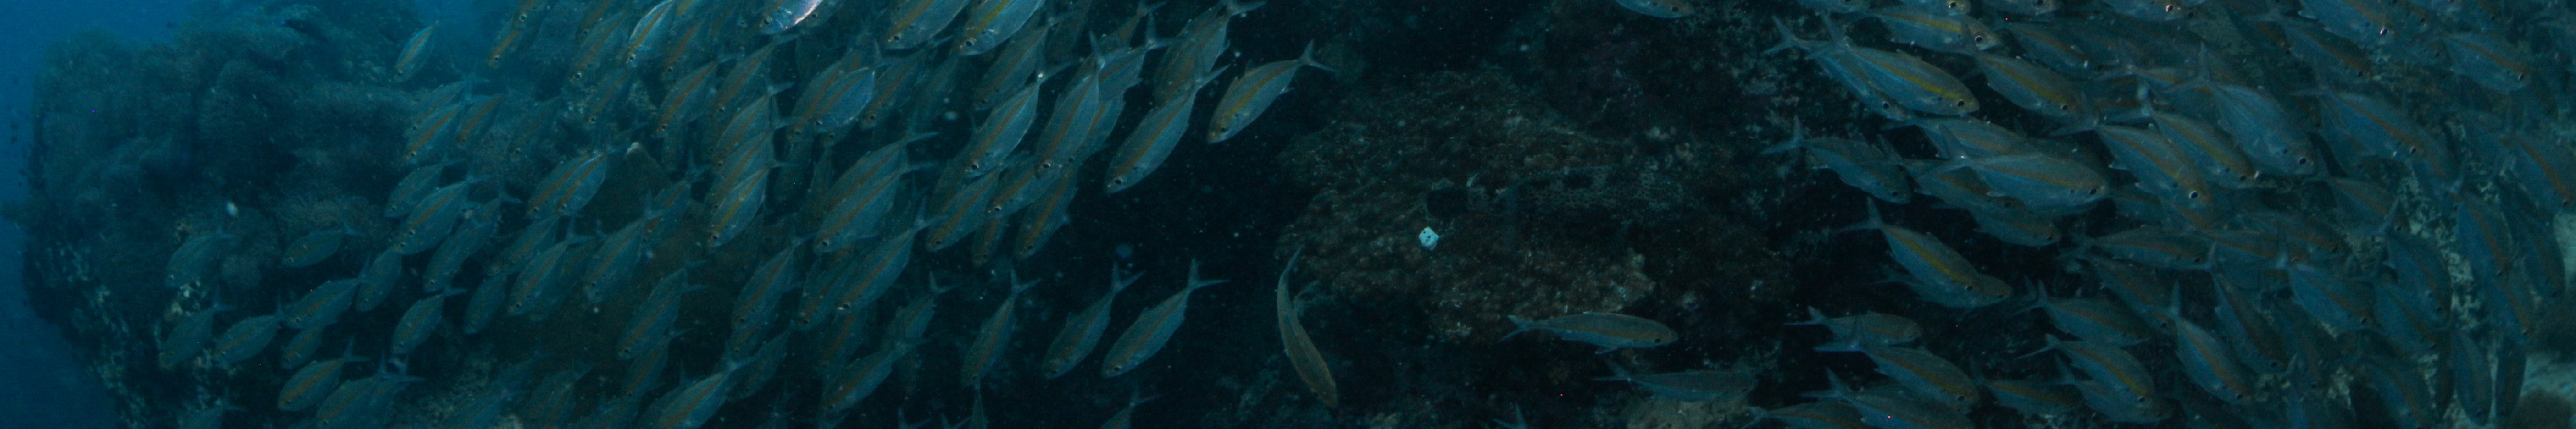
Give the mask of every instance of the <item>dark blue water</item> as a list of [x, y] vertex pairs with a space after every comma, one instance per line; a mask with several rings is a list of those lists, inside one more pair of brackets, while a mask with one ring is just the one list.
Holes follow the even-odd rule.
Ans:
[[[56, 325], [34, 317], [21, 278], [27, 240], [23, 230], [15, 222], [0, 222], [0, 364], [0, 410], [0, 426], [38, 428], [104, 428], [114, 426], [109, 401], [95, 374], [76, 365], [74, 353]], [[183, 14], [182, 2], [170, 0], [123, 0], [74, 2], [0, 0], [0, 38], [0, 127], [6, 131], [0, 139], [0, 204], [16, 204], [26, 199], [27, 144], [32, 140], [30, 118], [32, 90], [46, 47], [79, 31], [102, 30], [135, 39], [164, 39]]]

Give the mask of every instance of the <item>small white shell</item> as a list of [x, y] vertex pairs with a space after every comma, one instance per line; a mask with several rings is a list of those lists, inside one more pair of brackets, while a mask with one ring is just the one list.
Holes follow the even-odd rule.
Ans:
[[1426, 227], [1417, 236], [1420, 243], [1426, 250], [1434, 250], [1441, 237], [1430, 228]]

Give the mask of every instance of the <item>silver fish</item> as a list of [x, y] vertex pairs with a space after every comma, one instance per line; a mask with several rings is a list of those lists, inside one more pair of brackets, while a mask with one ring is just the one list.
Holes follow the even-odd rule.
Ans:
[[1877, 372], [1890, 377], [1919, 396], [1953, 406], [1964, 408], [1975, 405], [1984, 399], [1978, 384], [1956, 365], [1939, 356], [1920, 349], [1890, 346], [1865, 345], [1860, 348], [1876, 365]]
[[1134, 322], [1111, 344], [1102, 366], [1102, 378], [1109, 378], [1123, 374], [1136, 368], [1166, 345], [1170, 338], [1181, 326], [1185, 319], [1188, 297], [1199, 288], [1224, 283], [1228, 280], [1202, 280], [1199, 274], [1199, 263], [1193, 259], [1189, 277], [1184, 289], [1156, 305], [1141, 312]]
[[[1963, 15], [1953, 15], [1948, 10], [1935, 6], [1910, 5], [1875, 9], [1866, 13], [1884, 25], [1897, 42], [1945, 52], [1976, 54], [1999, 45], [2002, 39], [1976, 18]], [[1948, 0], [1964, 4], [1965, 0]]]
[[825, 376], [822, 405], [820, 415], [835, 415], [856, 405], [880, 386], [886, 378], [894, 372], [900, 359], [914, 348], [914, 342], [906, 341], [886, 345], [875, 353], [846, 365]]
[[1787, 324], [1791, 326], [1814, 325], [1827, 327], [1836, 335], [1836, 341], [1815, 347], [1819, 351], [1858, 352], [1863, 345], [1895, 345], [1909, 343], [1920, 337], [1922, 329], [1915, 321], [1899, 316], [1873, 312], [1865, 312], [1857, 315], [1829, 318], [1813, 307], [1808, 307], [1809, 320]]
[[608, 176], [614, 163], [609, 161], [605, 151], [565, 160], [554, 168], [537, 186], [527, 203], [529, 207], [528, 219], [540, 219], [554, 217], [565, 217], [577, 215], [597, 193]]
[[278, 396], [277, 408], [281, 411], [301, 411], [316, 405], [340, 386], [344, 369], [347, 364], [367, 361], [367, 358], [349, 355], [345, 352], [343, 358], [314, 362], [303, 366], [287, 379]]
[[1110, 320], [1109, 311], [1114, 304], [1118, 293], [1141, 278], [1142, 273], [1121, 277], [1113, 264], [1110, 290], [1081, 311], [1068, 317], [1064, 326], [1050, 343], [1041, 365], [1048, 379], [1058, 378], [1068, 373], [1089, 355], [1105, 332]]
[[2120, 346], [2133, 345], [2153, 338], [2153, 333], [2147, 323], [2123, 305], [2100, 299], [2090, 298], [2069, 298], [2065, 299], [2047, 299], [2039, 306], [2046, 311], [2056, 329], [2088, 341]]
[[2318, 172], [2319, 157], [2305, 135], [2289, 118], [2279, 103], [2260, 90], [2246, 86], [2221, 84], [2210, 86], [2216, 108], [2215, 124], [2230, 136], [2240, 149], [2266, 173], [2290, 176], [2307, 176]]
[[231, 366], [262, 353], [274, 338], [281, 319], [278, 315], [259, 315], [236, 322], [211, 344], [208, 353], [221, 366]]
[[389, 249], [380, 253], [363, 268], [356, 279], [356, 284], [352, 294], [350, 306], [359, 311], [371, 311], [389, 298], [403, 278], [403, 255], [396, 249]]
[[[1233, 81], [1211, 113], [1206, 138], [1211, 144], [1229, 139], [1238, 134], [1269, 107], [1278, 97], [1288, 92], [1297, 72], [1304, 67], [1314, 67], [1329, 72], [1338, 72], [1314, 60], [1313, 42], [1309, 42], [1301, 56], [1295, 59], [1264, 64], [1248, 70]], [[1195, 87], [1204, 84], [1194, 84], [1175, 94], [1195, 93]]]
[[1655, 394], [1657, 398], [1691, 402], [1712, 402], [1739, 399], [1755, 387], [1756, 381], [1751, 375], [1741, 371], [1697, 370], [1667, 373], [1645, 374], [1630, 374], [1628, 370], [1615, 364], [1611, 366], [1614, 376], [1595, 378], [1594, 381], [1621, 381], [1635, 384]]
[[1869, 9], [1869, 2], [1862, 0], [1798, 0], [1799, 4], [1824, 12], [1838, 14], [1850, 14], [1863, 12]]
[[1998, 405], [2028, 414], [2044, 416], [2064, 416], [2080, 409], [2085, 405], [2079, 393], [2065, 386], [2063, 382], [2045, 382], [2022, 380], [1989, 380], [1984, 383], [1986, 390], [1994, 396]]
[[2243, 405], [2253, 399], [2249, 396], [2257, 391], [2249, 372], [2236, 360], [2234, 352], [2216, 335], [2177, 314], [2171, 314], [2167, 317], [2175, 322], [2177, 341], [2176, 353], [2184, 365], [2186, 375], [2205, 391], [2223, 401]]
[[178, 288], [189, 286], [204, 280], [207, 271], [225, 257], [239, 240], [238, 236], [222, 231], [199, 234], [190, 238], [173, 251], [165, 268], [165, 287]]
[[2108, 180], [2086, 165], [2056, 156], [2040, 153], [2018, 154], [1961, 159], [1951, 162], [1958, 167], [1976, 171], [1981, 179], [1996, 192], [2023, 202], [2034, 210], [2048, 211], [2084, 206], [2110, 196]]
[[798, 254], [801, 246], [791, 245], [783, 248], [758, 266], [735, 293], [731, 321], [733, 335], [729, 336], [728, 356], [738, 356], [753, 351], [744, 346], [757, 347], [759, 343], [746, 344], [730, 339], [737, 336], [757, 339], [760, 333], [774, 322], [776, 312], [788, 293], [798, 289], [800, 281]]
[[438, 24], [433, 24], [416, 31], [407, 39], [393, 66], [396, 80], [406, 80], [410, 77], [415, 75], [426, 62], [431, 50], [430, 46]]
[[1154, 96], [1157, 100], [1170, 99], [1194, 79], [1216, 66], [1218, 60], [1226, 50], [1231, 19], [1262, 7], [1266, 2], [1239, 3], [1234, 0], [1220, 0], [1205, 11], [1185, 24], [1175, 44], [1164, 54], [1164, 58], [1156, 73], [1157, 84]]
[[1019, 93], [995, 105], [982, 122], [978, 124], [967, 146], [960, 155], [967, 160], [962, 171], [963, 177], [977, 177], [1000, 170], [1006, 160], [1022, 142], [1027, 132], [1037, 117], [1038, 95], [1049, 75], [1041, 74], [1035, 81], [1022, 88]]
[[1978, 226], [1977, 231], [2010, 244], [2032, 247], [2047, 247], [2060, 241], [2064, 234], [2052, 218], [2023, 210], [1994, 212], [1971, 212], [1971, 216]]
[[669, 276], [657, 284], [650, 294], [634, 310], [634, 318], [627, 326], [619, 342], [618, 359], [628, 360], [649, 352], [658, 353], [660, 343], [677, 334], [672, 330], [678, 319], [680, 307], [685, 303], [682, 299], [687, 293], [706, 288], [702, 285], [688, 284], [684, 269]]
[[296, 239], [286, 247], [280, 265], [299, 268], [317, 264], [337, 254], [345, 241], [353, 233], [344, 226], [339, 229], [312, 232]]
[[960, 33], [963, 38], [960, 42], [957, 54], [963, 56], [977, 55], [1001, 46], [1024, 28], [1040, 8], [1046, 4], [1047, 0], [979, 0], [966, 13], [965, 23]]
[[445, 186], [431, 193], [419, 202], [415, 209], [395, 230], [395, 248], [402, 255], [411, 255], [432, 250], [448, 236], [459, 220], [472, 210], [475, 204], [469, 200], [469, 193], [478, 180], [469, 179], [462, 182]]
[[280, 368], [298, 368], [308, 363], [312, 362], [321, 348], [327, 328], [320, 329], [300, 330], [297, 335], [281, 348], [280, 355]]
[[1965, 414], [1947, 405], [1923, 400], [1902, 392], [1883, 389], [1873, 389], [1865, 391], [1854, 391], [1845, 386], [1839, 377], [1828, 370], [1828, 379], [1833, 384], [1832, 397], [1843, 400], [1857, 409], [1864, 422], [1879, 428], [1940, 429], [1970, 429], [1976, 427]]
[[728, 363], [722, 370], [688, 383], [683, 383], [681, 388], [670, 391], [659, 403], [658, 411], [652, 413], [650, 421], [656, 428], [693, 429], [705, 423], [728, 398], [727, 383], [736, 370], [740, 367], [739, 363]]
[[651, 59], [659, 54], [664, 40], [670, 38], [676, 29], [678, 18], [673, 15], [684, 15], [684, 11], [674, 11], [675, 0], [663, 0], [645, 12], [629, 32], [631, 39], [627, 56], [628, 62], [631, 66], [641, 68]]
[[2106, 2], [2116, 13], [2148, 21], [2173, 21], [2187, 17], [2191, 12], [2181, 4], [2181, 0], [2115, 0]]
[[794, 27], [812, 15], [823, 0], [778, 0], [775, 6], [764, 15], [760, 27], [762, 34], [775, 34], [783, 32]]
[[968, 0], [903, 0], [888, 11], [888, 21], [884, 28], [889, 32], [880, 41], [882, 48], [889, 50], [907, 50], [922, 45], [950, 25], [968, 4]]
[[1621, 348], [1648, 348], [1670, 343], [1678, 339], [1678, 333], [1661, 323], [1639, 317], [1612, 313], [1588, 312], [1535, 321], [1515, 316], [1506, 316], [1517, 328], [1501, 338], [1507, 339], [1520, 333], [1536, 330], [1554, 333], [1562, 339], [1587, 343], [1601, 348], [1595, 353], [1605, 353]]
[[316, 329], [330, 324], [336, 320], [339, 314], [348, 308], [353, 298], [357, 281], [350, 279], [340, 279], [325, 282], [313, 288], [294, 302], [289, 304], [285, 310], [288, 318], [286, 325], [303, 330]]
[[2262, 175], [2260, 170], [2238, 144], [2210, 124], [2190, 117], [2151, 109], [2148, 116], [2156, 123], [2156, 130], [2162, 133], [2192, 164], [2196, 164], [2215, 184], [2232, 189], [2245, 189], [2257, 186], [2256, 180]]
[[2052, 70], [2018, 58], [1980, 52], [1975, 55], [1979, 65], [1978, 74], [1986, 80], [1989, 87], [2023, 109], [2067, 125], [2057, 132], [2062, 134], [2091, 129], [2099, 120], [2099, 114], [2086, 94], [2070, 80]]
[[396, 326], [391, 342], [392, 353], [396, 355], [407, 355], [425, 342], [440, 326], [444, 312], [443, 308], [447, 297], [462, 293], [464, 291], [451, 289], [436, 295], [422, 298], [407, 309]]
[[[1288, 357], [1292, 368], [1312, 393], [1328, 407], [1338, 406], [1338, 390], [1329, 365], [1300, 322], [1298, 311], [1291, 299], [1287, 287], [1289, 276], [1303, 252], [1300, 248], [1283, 267], [1280, 276], [1274, 287], [1276, 319], [1283, 343], [1284, 354]], [[1659, 385], [1668, 386], [1705, 387], [1709, 384], [1693, 383], [1689, 380], [1672, 380], [1667, 384], [1666, 377], [1649, 376], [1650, 380], [1639, 382], [1653, 390]], [[1749, 389], [1751, 385], [1750, 378], [1745, 378], [1744, 388]]]
[[2000, 302], [2011, 294], [2011, 288], [1979, 272], [1958, 252], [1934, 236], [1909, 229], [1886, 224], [1879, 218], [1874, 201], [1869, 207], [1870, 219], [1848, 230], [1873, 229], [1881, 231], [1893, 259], [1917, 279], [1910, 283], [1919, 297], [1927, 301], [1955, 308], [1974, 308]]
[[1994, 10], [2013, 14], [2038, 16], [2051, 14], [2060, 8], [2061, 4], [2056, 0], [1992, 0], [1986, 4]]
[[[1226, 69], [1220, 68], [1208, 75], [1199, 77], [1177, 97], [1164, 100], [1142, 118], [1127, 140], [1113, 156], [1110, 166], [1105, 170], [1104, 193], [1112, 194], [1133, 187], [1159, 167], [1189, 128], [1189, 117], [1196, 103], [1198, 90]], [[1238, 83], [1247, 77], [1238, 77]]]
[[2527, 56], [2511, 46], [2481, 33], [2460, 33], [2438, 38], [2452, 62], [2453, 71], [2488, 89], [2509, 92], [2518, 90], [2528, 85], [2530, 77], [2535, 71]]
[[1040, 282], [1034, 280], [1026, 282], [1018, 281], [1016, 271], [1012, 271], [1010, 275], [1011, 291], [1000, 303], [997, 309], [979, 328], [977, 336], [970, 342], [961, 362], [962, 386], [979, 387], [986, 375], [1004, 353], [1016, 323], [1017, 296]]
[[1910, 202], [1914, 186], [1896, 155], [1882, 144], [1830, 137], [1809, 137], [1804, 135], [1803, 127], [1794, 127], [1792, 140], [1766, 149], [1764, 153], [1775, 153], [1802, 149], [1823, 168], [1832, 170], [1841, 181], [1885, 201], [1901, 204]]
[[2301, 0], [2300, 15], [2316, 20], [2327, 31], [2363, 45], [2386, 45], [2396, 41], [2397, 31], [2391, 12], [2392, 4], [2385, 0]]
[[1617, 4], [1632, 11], [1652, 17], [1670, 19], [1685, 17], [1696, 13], [1696, 8], [1691, 5], [1688, 0], [1614, 0]]
[[488, 276], [476, 286], [469, 300], [463, 327], [465, 333], [470, 335], [478, 333], [489, 324], [491, 320], [501, 313], [511, 294], [509, 273]]

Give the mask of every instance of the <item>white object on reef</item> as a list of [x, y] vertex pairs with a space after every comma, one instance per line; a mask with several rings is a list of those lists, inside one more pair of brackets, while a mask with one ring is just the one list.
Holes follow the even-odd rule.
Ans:
[[1426, 227], [1418, 234], [1419, 243], [1427, 250], [1434, 250], [1441, 237], [1430, 228]]

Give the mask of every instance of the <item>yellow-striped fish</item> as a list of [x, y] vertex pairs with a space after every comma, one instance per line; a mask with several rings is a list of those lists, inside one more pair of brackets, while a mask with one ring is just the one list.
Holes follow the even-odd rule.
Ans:
[[415, 75], [425, 63], [430, 49], [429, 45], [439, 24], [434, 23], [416, 31], [405, 43], [403, 48], [399, 53], [393, 67], [396, 74], [396, 80], [406, 80]]
[[888, 32], [881, 40], [881, 46], [888, 50], [905, 50], [920, 46], [949, 26], [967, 6], [968, 0], [902, 0], [889, 12], [886, 27]]
[[1276, 320], [1285, 352], [1294, 371], [1316, 397], [1329, 407], [1338, 405], [1338, 391], [1330, 367], [1299, 320], [1299, 312], [1293, 303], [1288, 288], [1288, 280], [1303, 250], [1299, 249], [1292, 254], [1274, 286]]
[[1288, 91], [1288, 82], [1296, 79], [1296, 72], [1304, 67], [1315, 67], [1331, 73], [1333, 68], [1314, 61], [1314, 41], [1306, 41], [1306, 53], [1285, 62], [1272, 62], [1245, 70], [1241, 77], [1234, 77], [1234, 82], [1226, 86], [1226, 98], [1219, 100], [1213, 113], [1208, 113], [1208, 145], [1234, 138], [1234, 134], [1242, 134], [1245, 126], [1252, 126], [1252, 118], [1260, 118], [1263, 110], [1270, 110], [1270, 104]]
[[[1197, 78], [1189, 90], [1167, 99], [1146, 114], [1129, 134], [1127, 140], [1113, 156], [1104, 174], [1104, 194], [1112, 194], [1133, 187], [1158, 168], [1189, 129], [1188, 120], [1197, 100], [1198, 91], [1226, 69], [1220, 68], [1213, 73]], [[1237, 79], [1238, 84], [1252, 77], [1248, 74]]]
[[1111, 309], [1119, 293], [1142, 277], [1142, 272], [1122, 277], [1114, 263], [1111, 268], [1112, 279], [1109, 291], [1079, 312], [1065, 319], [1065, 325], [1050, 343], [1041, 364], [1047, 380], [1057, 378], [1068, 373], [1087, 357], [1096, 346], [1108, 326]]
[[640, 17], [629, 32], [628, 53], [626, 57], [630, 65], [639, 67], [656, 54], [664, 39], [670, 38], [675, 22], [673, 6], [676, 0], [664, 0], [651, 8]]
[[[1313, 45], [1310, 41], [1298, 59], [1264, 64], [1249, 70], [1230, 84], [1224, 96], [1214, 108], [1208, 125], [1207, 140], [1211, 144], [1231, 138], [1260, 115], [1280, 96], [1289, 91], [1291, 82], [1303, 65], [1331, 72], [1335, 71], [1313, 59]], [[1182, 93], [1195, 93], [1186, 87]]]
[[961, 362], [962, 386], [977, 387], [992, 367], [1005, 352], [1005, 348], [1014, 329], [1017, 297], [1040, 282], [1035, 280], [1024, 282], [1018, 280], [1015, 269], [1009, 273], [1011, 291], [999, 304], [997, 309], [981, 326], [976, 337], [970, 342]]
[[1185, 320], [1188, 299], [1195, 290], [1204, 287], [1229, 282], [1225, 280], [1202, 280], [1199, 274], [1200, 263], [1193, 259], [1186, 285], [1183, 290], [1141, 313], [1111, 346], [1101, 368], [1103, 378], [1115, 377], [1135, 369], [1165, 346]]
[[762, 34], [778, 34], [794, 27], [813, 15], [823, 0], [776, 0], [776, 4], [763, 17], [760, 27]]
[[994, 49], [1010, 39], [1023, 28], [1039, 9], [1046, 5], [1046, 0], [979, 0], [966, 13], [965, 25], [960, 33], [963, 37], [956, 53], [961, 56], [972, 56]]

